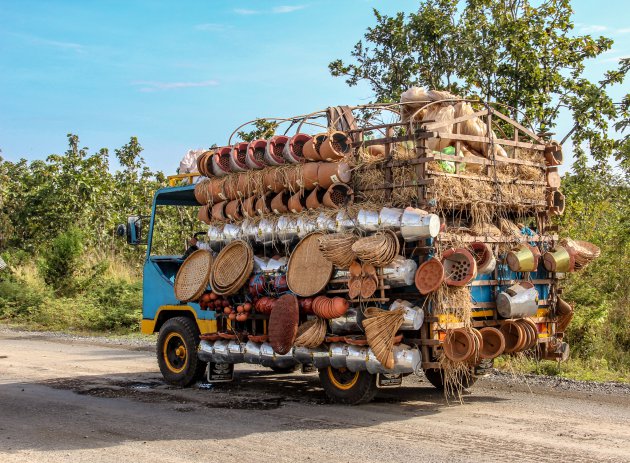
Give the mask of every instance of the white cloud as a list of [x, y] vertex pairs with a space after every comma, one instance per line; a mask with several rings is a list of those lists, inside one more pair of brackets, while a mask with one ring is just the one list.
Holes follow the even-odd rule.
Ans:
[[135, 81], [131, 84], [141, 86], [138, 91], [145, 92], [152, 92], [162, 90], [168, 90], [186, 88], [193, 88], [215, 86], [219, 84], [217, 80], [205, 80], [207, 81], [189, 82], [168, 82], [146, 81]]
[[593, 33], [603, 32], [608, 30], [608, 26], [598, 25], [582, 25], [579, 30], [582, 33], [588, 34]]
[[290, 13], [296, 11], [306, 8], [306, 5], [285, 5], [283, 6], [278, 6], [273, 8], [271, 12], [278, 14]]
[[260, 13], [260, 11], [256, 10], [240, 8], [236, 8], [238, 9], [234, 9], [234, 11], [236, 14], [243, 15], [255, 15]]
[[232, 27], [229, 25], [222, 24], [218, 23], [204, 23], [202, 24], [198, 24], [193, 27], [197, 30], [206, 31], [210, 31], [215, 32], [224, 31]]
[[630, 28], [621, 28], [616, 30], [616, 33], [621, 34], [625, 34], [630, 33]]
[[68, 50], [73, 51], [77, 53], [86, 53], [86, 47], [78, 43], [62, 41], [53, 40], [31, 35], [21, 34], [10, 34], [16, 37], [19, 37], [30, 43], [35, 45], [39, 45], [51, 47], [63, 50]]

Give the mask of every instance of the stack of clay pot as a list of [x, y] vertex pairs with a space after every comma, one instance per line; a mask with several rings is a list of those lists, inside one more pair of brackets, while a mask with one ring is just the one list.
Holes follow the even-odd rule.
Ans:
[[203, 153], [198, 159], [198, 167], [203, 176], [211, 177], [202, 181], [196, 186], [195, 195], [198, 202], [203, 205], [198, 218], [207, 224], [211, 221], [229, 221], [271, 213], [280, 214], [291, 212], [297, 213], [322, 207], [337, 209], [352, 204], [354, 196], [348, 183], [351, 179], [351, 167], [343, 160], [353, 151], [349, 137], [343, 131], [315, 135], [297, 134], [292, 137], [277, 135], [268, 140], [255, 140], [248, 143], [242, 142], [230, 147], [219, 148]]
[[545, 147], [546, 178], [547, 183], [546, 194], [547, 207], [549, 213], [555, 215], [562, 215], [565, 208], [565, 197], [559, 190], [561, 179], [558, 170], [558, 166], [562, 164], [563, 158], [561, 145], [557, 142], [553, 141]]

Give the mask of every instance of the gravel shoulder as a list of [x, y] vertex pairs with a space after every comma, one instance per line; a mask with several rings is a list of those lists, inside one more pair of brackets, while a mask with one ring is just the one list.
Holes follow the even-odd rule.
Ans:
[[451, 461], [627, 461], [630, 449], [630, 386], [620, 383], [587, 383], [536, 376], [513, 376], [498, 372], [478, 382], [462, 403], [446, 400], [421, 377], [408, 376], [400, 389], [380, 391], [374, 403], [353, 408], [328, 404], [315, 374], [274, 375], [267, 369], [239, 365], [235, 382], [178, 389], [164, 385], [157, 369], [152, 338], [137, 339], [79, 336], [57, 333], [26, 332], [4, 327], [0, 334], [0, 461], [7, 462], [211, 461], [263, 461], [286, 462], [324, 460], [373, 462], [394, 460]]

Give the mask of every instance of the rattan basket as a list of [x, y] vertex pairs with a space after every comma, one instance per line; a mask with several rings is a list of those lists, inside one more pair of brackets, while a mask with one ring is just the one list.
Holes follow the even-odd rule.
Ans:
[[219, 254], [215, 260], [210, 281], [211, 286], [214, 292], [220, 295], [228, 295], [236, 293], [246, 282], [253, 269], [253, 252], [251, 246], [246, 242], [242, 240], [235, 240], [226, 246]]
[[287, 283], [290, 290], [296, 294], [303, 297], [309, 297], [318, 293], [325, 287], [331, 277], [333, 269], [333, 264], [323, 256], [319, 248], [319, 239], [323, 234], [323, 232], [316, 231], [305, 236], [298, 244], [292, 253], [288, 262], [287, 279]]
[[178, 300], [184, 302], [197, 300], [203, 293], [207, 287], [213, 264], [213, 258], [211, 253], [205, 250], [197, 250], [192, 253], [182, 264], [176, 275], [174, 286], [175, 295]]
[[382, 267], [391, 263], [399, 252], [400, 246], [398, 239], [395, 233], [389, 230], [387, 230], [360, 239], [352, 245], [352, 250], [362, 262], [369, 263], [377, 267]]

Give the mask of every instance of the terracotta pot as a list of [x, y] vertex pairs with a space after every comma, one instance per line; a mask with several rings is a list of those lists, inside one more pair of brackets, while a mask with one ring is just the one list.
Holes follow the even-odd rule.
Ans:
[[225, 208], [225, 214], [229, 219], [234, 220], [238, 220], [242, 218], [240, 202], [239, 200], [233, 200], [228, 202]]
[[205, 151], [197, 160], [197, 169], [200, 174], [206, 177], [210, 177], [214, 175], [213, 174], [211, 168], [211, 163], [212, 157], [214, 153], [211, 151]]
[[211, 219], [209, 214], [209, 210], [210, 206], [209, 205], [205, 205], [201, 207], [200, 206], [198, 213], [198, 219], [202, 222], [206, 224], [210, 224], [211, 223]]
[[252, 218], [256, 215], [256, 210], [255, 206], [257, 198], [256, 196], [250, 196], [244, 200], [241, 207], [241, 211], [243, 215], [247, 217]]
[[492, 249], [487, 243], [481, 242], [473, 242], [470, 246], [473, 252], [473, 255], [476, 261], [477, 266], [477, 270], [479, 274], [486, 274], [490, 273], [495, 270], [496, 264], [496, 260], [493, 253]]
[[547, 197], [548, 209], [549, 213], [556, 215], [563, 215], [565, 208], [565, 196], [559, 191], [549, 191]]
[[282, 135], [275, 135], [268, 141], [265, 150], [265, 162], [269, 165], [278, 166], [284, 164], [286, 161], [283, 156], [283, 152], [285, 147], [289, 140], [289, 137]]
[[546, 176], [547, 186], [551, 189], [556, 189], [560, 188], [561, 182], [561, 178], [558, 172], [558, 167], [550, 167], [547, 169]]
[[257, 139], [249, 143], [247, 150], [246, 165], [251, 169], [263, 169], [266, 165], [264, 158], [267, 141], [262, 139]]
[[274, 213], [277, 214], [287, 213], [289, 211], [288, 206], [288, 201], [290, 197], [290, 192], [285, 190], [279, 193], [272, 199], [271, 204], [271, 208]]
[[224, 191], [223, 192], [224, 179], [215, 178], [210, 181], [209, 190], [209, 197], [213, 203], [214, 202], [225, 200], [226, 198]]
[[441, 262], [435, 258], [431, 258], [419, 266], [416, 272], [414, 279], [415, 285], [421, 294], [426, 295], [436, 290], [444, 280], [444, 268]]
[[296, 213], [302, 212], [302, 211], [306, 210], [306, 198], [304, 190], [300, 190], [289, 198], [288, 204], [288, 208], [291, 212]]
[[477, 268], [475, 259], [469, 251], [463, 248], [449, 248], [442, 254], [442, 262], [445, 272], [445, 281], [447, 285], [454, 286], [464, 286], [476, 277], [477, 273]]
[[327, 133], [320, 133], [315, 135], [309, 140], [305, 143], [303, 151], [304, 157], [309, 160], [314, 161], [318, 161], [322, 160], [319, 153], [319, 150], [322, 144], [327, 138]]
[[240, 173], [237, 177], [236, 190], [238, 197], [242, 198], [250, 196], [253, 192], [254, 188], [254, 183], [252, 178], [249, 174], [245, 173]]
[[371, 145], [366, 148], [368, 155], [374, 158], [380, 158], [385, 156], [385, 145]]
[[473, 334], [462, 328], [448, 331], [443, 345], [444, 354], [451, 360], [457, 362], [461, 362], [466, 360], [472, 356], [474, 352], [474, 343]]
[[246, 159], [248, 142], [239, 142], [232, 147], [230, 154], [230, 167], [232, 172], [243, 172], [249, 169], [245, 161]]
[[317, 187], [307, 195], [306, 202], [305, 201], [306, 206], [309, 210], [313, 210], [318, 208], [322, 206], [323, 197], [327, 191], [321, 188]]
[[323, 188], [328, 189], [331, 185], [341, 183], [348, 183], [351, 179], [351, 172], [350, 167], [347, 163], [341, 162], [339, 163], [328, 162], [319, 164], [317, 176], [319, 185]]
[[231, 147], [223, 147], [217, 149], [212, 157], [211, 164], [211, 169], [212, 173], [216, 176], [225, 176], [231, 172], [230, 165], [230, 157]]
[[479, 352], [481, 359], [490, 359], [495, 358], [502, 354], [505, 348], [505, 339], [501, 331], [493, 327], [483, 327], [480, 331], [483, 340], [482, 347]]
[[223, 193], [226, 200], [233, 200], [239, 198], [238, 191], [238, 175], [231, 175], [226, 177], [223, 185]]
[[271, 202], [275, 195], [275, 194], [271, 192], [267, 192], [262, 196], [257, 199], [255, 205], [257, 215], [263, 215], [268, 214], [272, 212]]
[[560, 144], [556, 141], [552, 141], [550, 144], [545, 147], [545, 155], [544, 153], [546, 164], [549, 166], [557, 166], [563, 163], [563, 157], [562, 148]]
[[304, 162], [305, 158], [303, 153], [305, 144], [313, 137], [309, 135], [301, 133], [297, 133], [290, 138], [288, 142], [285, 146], [283, 152], [283, 156], [286, 161], [290, 163], [299, 163]]
[[301, 177], [298, 181], [300, 186], [307, 190], [311, 190], [315, 188], [318, 184], [318, 173], [319, 167], [321, 163], [315, 162], [305, 163], [301, 165]]
[[206, 205], [210, 201], [209, 194], [209, 184], [206, 182], [198, 182], [195, 186], [194, 192], [195, 198], [200, 205]]
[[278, 180], [283, 184], [284, 188], [286, 188], [293, 192], [297, 191], [300, 187], [300, 183], [302, 175], [301, 172], [301, 166], [291, 166], [291, 167], [283, 171], [283, 176]]
[[346, 133], [338, 131], [330, 134], [327, 137], [322, 143], [319, 150], [319, 155], [322, 160], [329, 161], [335, 161], [343, 158], [352, 152], [352, 142]]
[[226, 219], [225, 210], [227, 203], [227, 201], [223, 201], [213, 205], [211, 214], [213, 219], [216, 220], [221, 221], [225, 221]]
[[265, 191], [273, 191], [274, 193], [278, 193], [284, 189], [282, 182], [278, 179], [278, 170], [274, 168], [270, 168], [265, 170], [263, 177], [263, 184]]
[[323, 205], [330, 208], [338, 209], [344, 206], [349, 206], [353, 204], [354, 197], [352, 188], [345, 184], [337, 184], [331, 186], [326, 192], [323, 197], [322, 202]]
[[522, 343], [524, 335], [524, 331], [520, 325], [514, 321], [510, 320], [506, 320], [502, 326], [501, 324], [500, 330], [504, 337], [505, 341], [504, 353], [511, 353], [516, 352], [518, 347]]

